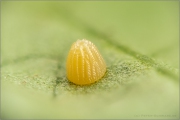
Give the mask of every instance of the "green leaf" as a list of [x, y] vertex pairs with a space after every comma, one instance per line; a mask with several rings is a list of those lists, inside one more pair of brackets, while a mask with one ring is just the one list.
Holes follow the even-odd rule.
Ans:
[[[6, 119], [94, 119], [175, 119], [179, 118], [179, 7], [177, 1], [148, 1], [126, 2], [122, 1], [63, 1], [54, 2], [12, 1], [1, 1], [1, 86], [1, 118]], [[107, 67], [107, 71], [104, 77], [94, 84], [83, 86], [76, 85], [68, 81], [66, 77], [66, 70], [65, 65], [68, 52], [72, 44], [78, 39], [84, 39], [89, 40], [95, 44], [106, 61]]]

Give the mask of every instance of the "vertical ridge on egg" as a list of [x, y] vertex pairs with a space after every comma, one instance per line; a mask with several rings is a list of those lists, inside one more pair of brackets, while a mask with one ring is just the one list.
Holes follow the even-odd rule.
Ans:
[[83, 39], [84, 40], [79, 40], [74, 43], [73, 43], [68, 54], [66, 65], [66, 71], [68, 80], [76, 84], [81, 85], [85, 85], [93, 83], [103, 77], [106, 71], [106, 65], [103, 59], [95, 45], [91, 42], [87, 40]]

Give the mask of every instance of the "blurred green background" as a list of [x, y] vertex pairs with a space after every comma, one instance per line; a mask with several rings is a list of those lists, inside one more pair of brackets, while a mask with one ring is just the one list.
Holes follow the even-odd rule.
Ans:
[[[1, 118], [5, 119], [61, 119], [65, 118], [74, 119], [124, 119], [175, 119], [179, 118], [179, 1], [83, 1], [55, 1], [51, 2], [35, 1], [1, 1]], [[88, 86], [78, 86], [68, 82], [66, 78], [65, 65], [67, 55], [72, 43], [79, 39], [88, 39], [95, 44], [106, 61], [107, 67], [107, 74], [98, 82]]]

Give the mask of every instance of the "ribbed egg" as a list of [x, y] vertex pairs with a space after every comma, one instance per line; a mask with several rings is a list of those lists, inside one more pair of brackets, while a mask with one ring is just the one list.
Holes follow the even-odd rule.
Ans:
[[85, 85], [93, 83], [103, 77], [106, 71], [106, 66], [105, 62], [102, 57], [98, 50], [93, 43], [87, 40], [83, 39], [84, 40], [79, 40], [74, 43], [73, 44], [71, 47], [69, 52], [68, 55], [66, 63], [66, 71], [68, 80], [78, 85]]

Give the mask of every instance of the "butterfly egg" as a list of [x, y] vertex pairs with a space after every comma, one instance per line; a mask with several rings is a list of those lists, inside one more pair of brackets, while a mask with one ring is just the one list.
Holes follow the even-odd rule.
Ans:
[[66, 63], [66, 71], [68, 80], [78, 85], [85, 85], [93, 83], [103, 77], [106, 71], [106, 65], [103, 59], [98, 50], [93, 43], [87, 40], [83, 39], [84, 40], [79, 40], [74, 43], [73, 44], [71, 47], [69, 52], [68, 55]]

